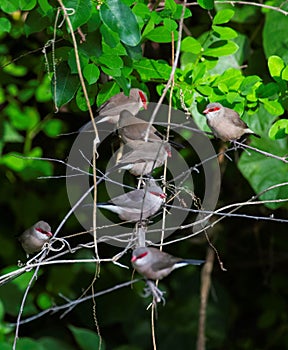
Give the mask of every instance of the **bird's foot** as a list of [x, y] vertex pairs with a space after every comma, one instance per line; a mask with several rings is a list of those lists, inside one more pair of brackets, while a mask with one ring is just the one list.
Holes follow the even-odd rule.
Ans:
[[165, 301], [164, 294], [166, 292], [161, 291], [152, 280], [147, 280], [146, 283], [147, 286], [145, 287], [143, 296], [146, 297], [148, 297], [152, 295], [153, 299], [153, 303], [158, 304], [156, 303], [162, 302], [164, 306], [165, 305]]

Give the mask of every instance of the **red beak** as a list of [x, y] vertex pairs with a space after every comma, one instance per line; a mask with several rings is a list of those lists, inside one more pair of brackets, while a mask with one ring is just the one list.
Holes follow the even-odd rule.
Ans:
[[208, 108], [204, 110], [203, 113], [206, 114], [210, 111], [209, 110]]
[[136, 256], [132, 256], [131, 261], [131, 262], [135, 262], [137, 259], [137, 257]]

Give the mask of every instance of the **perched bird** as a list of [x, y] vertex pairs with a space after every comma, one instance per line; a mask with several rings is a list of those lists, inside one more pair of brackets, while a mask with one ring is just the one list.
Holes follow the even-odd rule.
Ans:
[[[118, 125], [118, 133], [125, 144], [132, 141], [145, 141], [145, 137], [149, 123], [141, 119], [136, 117], [128, 110], [123, 110], [120, 114]], [[151, 142], [156, 141], [160, 142], [164, 139], [158, 136], [161, 135], [155, 127], [152, 124], [149, 130], [149, 132], [147, 141]]]
[[106, 209], [111, 211], [117, 213], [121, 220], [130, 221], [136, 222], [139, 221], [144, 220], [155, 214], [160, 208], [163, 203], [166, 196], [163, 192], [160, 186], [158, 186], [154, 180], [150, 179], [146, 184], [143, 189], [137, 189], [116, 197], [112, 199], [106, 203], [98, 203], [97, 207]]
[[131, 262], [136, 271], [143, 275], [146, 279], [155, 280], [161, 279], [165, 277], [171, 273], [174, 269], [188, 265], [201, 265], [206, 261], [202, 260], [196, 260], [184, 259], [176, 257], [152, 247], [139, 247], [132, 251], [132, 255]]
[[213, 131], [214, 136], [224, 141], [233, 141], [239, 139], [242, 135], [247, 134], [252, 134], [257, 137], [261, 137], [254, 133], [240, 117], [238, 113], [233, 110], [229, 108], [224, 107], [219, 103], [209, 103], [203, 113], [206, 114], [207, 121], [208, 127]]
[[[113, 96], [102, 105], [101, 105], [97, 111], [98, 115], [95, 119], [96, 124], [104, 122], [108, 122], [112, 124], [117, 124], [119, 119], [120, 112], [123, 110], [127, 110], [133, 114], [137, 114], [141, 108], [147, 109], [147, 97], [145, 93], [139, 89], [133, 87], [130, 91], [130, 95], [126, 96], [123, 92], [117, 94]], [[81, 128], [80, 131], [92, 131], [93, 129], [92, 121], [90, 121]]]
[[49, 224], [47, 222], [43, 221], [39, 221], [34, 225], [26, 230], [20, 235], [18, 239], [20, 242], [27, 255], [35, 253], [40, 251], [45, 243], [53, 236], [51, 232], [51, 228]]
[[167, 157], [171, 157], [171, 145], [167, 142], [156, 142], [134, 141], [135, 142], [130, 142], [125, 145], [129, 150], [128, 152], [124, 153], [120, 160], [117, 164], [116, 168], [127, 169], [132, 174], [136, 176], [145, 175], [150, 174], [154, 169], [159, 167], [163, 165], [167, 158]]

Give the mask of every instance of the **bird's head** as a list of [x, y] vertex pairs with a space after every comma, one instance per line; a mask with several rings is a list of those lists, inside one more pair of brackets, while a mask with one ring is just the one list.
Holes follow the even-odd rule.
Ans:
[[34, 226], [34, 233], [37, 238], [41, 240], [46, 241], [50, 239], [53, 235], [51, 232], [51, 228], [49, 224], [44, 221], [38, 221]]
[[219, 103], [209, 103], [203, 112], [205, 115], [206, 113], [206, 117], [211, 116], [215, 116], [219, 114], [219, 111], [223, 110], [223, 106]]
[[140, 266], [141, 265], [145, 265], [149, 259], [149, 255], [151, 254], [148, 248], [146, 247], [138, 247], [140, 248], [136, 248], [132, 253], [132, 255], [131, 262], [136, 265]]

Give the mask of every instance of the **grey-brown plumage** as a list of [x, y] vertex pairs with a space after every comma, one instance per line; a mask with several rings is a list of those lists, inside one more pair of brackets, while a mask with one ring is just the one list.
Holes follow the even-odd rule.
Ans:
[[203, 112], [206, 116], [208, 125], [212, 132], [213, 132], [214, 136], [224, 141], [232, 141], [238, 139], [245, 134], [252, 134], [257, 137], [261, 137], [254, 133], [248, 126], [240, 117], [238, 113], [233, 110], [229, 108], [224, 107], [219, 103], [209, 103], [206, 108]]
[[[113, 96], [102, 105], [101, 105], [97, 111], [98, 115], [95, 119], [95, 124], [106, 122], [113, 124], [117, 124], [119, 119], [120, 112], [123, 110], [127, 110], [136, 115], [142, 107], [147, 109], [147, 97], [145, 93], [141, 90], [136, 88], [132, 88], [128, 97], [122, 92], [117, 94]], [[80, 131], [89, 131], [93, 130], [92, 120], [81, 128]]]
[[137, 247], [132, 253], [132, 257], [131, 259], [132, 265], [135, 269], [135, 270], [148, 279], [154, 280], [161, 279], [165, 277], [173, 271], [174, 269], [191, 264], [192, 265], [201, 265], [206, 261], [202, 260], [198, 260], [184, 259], [176, 257], [152, 247]]
[[119, 167], [122, 169], [127, 169], [131, 173], [136, 176], [145, 175], [150, 174], [154, 169], [159, 167], [163, 165], [167, 158], [167, 157], [171, 157], [171, 145], [167, 142], [156, 142], [134, 141], [126, 144], [124, 150], [129, 147], [129, 152], [124, 153], [117, 165]]
[[[149, 123], [141, 119], [134, 116], [129, 110], [124, 110], [120, 113], [120, 117], [118, 123], [118, 132], [121, 138], [124, 143], [128, 143], [134, 141], [145, 141], [145, 138]], [[152, 125], [151, 125], [148, 136], [147, 140], [151, 142], [156, 141], [160, 142], [163, 140], [156, 134], [158, 133], [157, 129]]]
[[158, 186], [154, 180], [150, 179], [146, 184], [146, 186], [142, 189], [136, 189], [127, 193], [123, 194], [112, 199], [106, 203], [98, 203], [97, 207], [106, 209], [111, 211], [117, 213], [120, 219], [127, 221], [131, 221], [135, 222], [146, 219], [155, 214], [159, 210], [163, 203], [166, 196], [163, 192], [160, 186]]
[[23, 232], [18, 238], [23, 248], [27, 254], [27, 255], [35, 253], [40, 251], [45, 243], [53, 236], [51, 232], [51, 228], [49, 224], [47, 222], [43, 221], [38, 221], [37, 223], [28, 229]]

